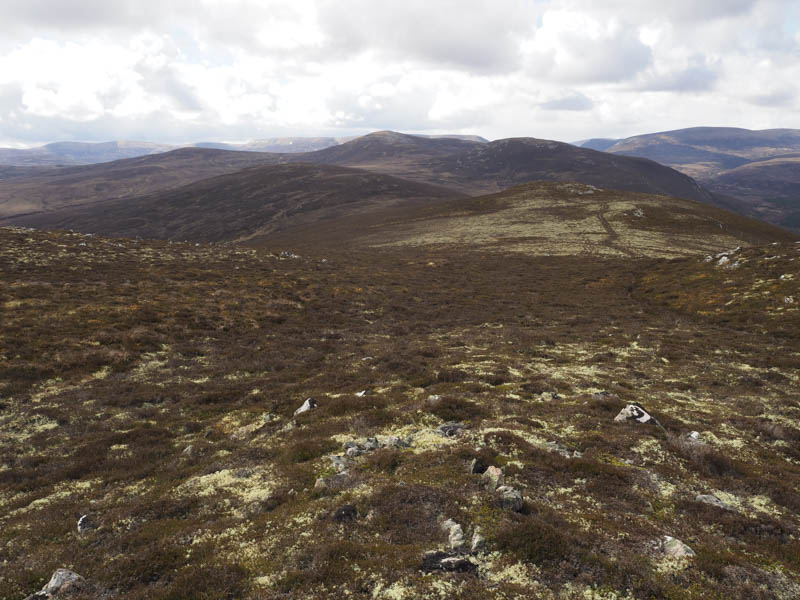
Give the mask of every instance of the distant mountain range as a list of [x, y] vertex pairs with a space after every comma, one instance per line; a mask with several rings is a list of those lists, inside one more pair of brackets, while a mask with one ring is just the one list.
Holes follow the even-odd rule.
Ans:
[[636, 136], [620, 140], [594, 139], [577, 142], [582, 147], [591, 148], [619, 155], [644, 157], [669, 166], [695, 178], [707, 188], [721, 196], [728, 196], [720, 203], [738, 211], [790, 228], [800, 229], [800, 129], [775, 129], [755, 131], [746, 129], [713, 127], [698, 127]]
[[[236, 151], [287, 153], [299, 153], [315, 151], [338, 145], [356, 138], [353, 137], [285, 137], [261, 139], [244, 143], [202, 142], [180, 145], [173, 145], [131, 141], [115, 141], [96, 143], [72, 142], [57, 142], [30, 149], [0, 148], [0, 179], [7, 178], [14, 171], [6, 171], [3, 167], [12, 166], [20, 167], [67, 166], [101, 163], [165, 152], [181, 148], [192, 147]], [[434, 139], [442, 138], [459, 139], [485, 143], [486, 139], [472, 135], [434, 135], [420, 137]]]
[[[377, 132], [339, 145], [309, 153], [263, 153], [191, 148], [106, 163], [60, 169], [29, 177], [16, 177], [0, 182], [0, 217], [13, 217], [16, 224], [68, 223], [60, 215], [49, 214], [45, 217], [36, 214], [65, 210], [78, 205], [88, 207], [101, 202], [103, 211], [109, 210], [109, 200], [126, 200], [157, 193], [163, 193], [203, 180], [240, 171], [251, 167], [300, 163], [361, 169], [362, 179], [374, 172], [403, 179], [407, 185], [431, 185], [448, 189], [450, 194], [481, 195], [536, 180], [578, 182], [604, 188], [672, 196], [709, 203], [713, 200], [710, 194], [686, 175], [647, 159], [611, 155], [558, 142], [528, 138], [516, 138], [485, 143], [456, 138], [427, 138], [391, 132]], [[262, 198], [269, 199], [282, 184], [271, 175], [259, 183]], [[295, 177], [296, 193], [304, 196], [310, 193], [325, 194], [325, 189], [315, 185], [309, 191], [307, 179]], [[90, 230], [94, 217], [81, 224], [72, 212], [68, 227], [84, 231]], [[218, 192], [221, 201], [227, 202], [227, 191], [221, 187]], [[360, 187], [353, 185], [352, 194], [359, 198]], [[252, 173], [242, 172], [239, 176], [251, 181]]]

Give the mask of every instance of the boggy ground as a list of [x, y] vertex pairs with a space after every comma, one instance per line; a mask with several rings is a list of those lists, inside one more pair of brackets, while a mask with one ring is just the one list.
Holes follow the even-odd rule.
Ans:
[[[40, 588], [56, 568], [67, 566], [119, 598], [796, 598], [800, 593], [800, 406], [799, 245], [789, 244], [741, 250], [725, 261], [698, 256], [670, 261], [589, 255], [546, 257], [444, 246], [388, 248], [342, 253], [307, 250], [300, 258], [265, 250], [103, 238], [0, 228], [0, 454], [0, 598], [18, 599]], [[487, 539], [476, 573], [422, 573], [422, 553], [448, 547], [442, 519], [454, 519], [469, 537], [478, 526]], [[413, 441], [410, 448], [383, 448], [354, 459], [347, 477], [322, 490], [314, 482], [335, 472], [327, 455], [342, 454], [344, 442], [393, 435]], [[506, 483], [523, 492], [522, 512], [506, 511], [466, 468], [474, 457], [503, 468]], [[627, 401], [641, 402], [666, 429], [612, 421]], [[697, 553], [692, 559], [667, 560], [655, 546], [665, 534], [682, 540]], [[445, 421], [461, 421], [467, 426], [460, 436], [446, 439], [433, 431]], [[715, 494], [729, 510], [695, 501], [697, 494]], [[293, 411], [310, 395], [319, 407], [294, 418]], [[79, 535], [75, 522], [85, 513], [95, 528]], [[700, 431], [701, 445], [685, 440], [688, 431]]]

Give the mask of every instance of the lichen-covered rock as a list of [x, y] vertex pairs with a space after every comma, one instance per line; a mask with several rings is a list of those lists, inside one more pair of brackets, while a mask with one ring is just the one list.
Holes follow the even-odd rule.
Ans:
[[520, 512], [524, 505], [524, 501], [520, 492], [514, 488], [509, 486], [501, 486], [496, 490], [499, 495], [500, 493], [500, 504], [504, 509], [516, 512]]
[[489, 466], [481, 477], [481, 483], [488, 491], [492, 492], [494, 491], [503, 484], [503, 475], [501, 469], [495, 466]]
[[695, 496], [695, 501], [711, 505], [727, 510], [733, 510], [730, 506], [715, 496], [706, 494], [707, 495], [702, 495]]
[[483, 535], [480, 527], [476, 527], [473, 533], [471, 541], [470, 548], [471, 553], [475, 554], [480, 552], [485, 549], [486, 539]]
[[445, 437], [457, 437], [466, 426], [462, 423], [458, 422], [448, 422], [441, 425], [436, 428], [436, 433]]
[[448, 535], [448, 542], [450, 549], [456, 552], [463, 552], [466, 544], [462, 527], [454, 521], [450, 519], [448, 519], [442, 523], [442, 528]]
[[450, 553], [438, 551], [424, 553], [421, 569], [425, 572], [443, 571], [448, 572], [473, 573], [477, 572], [477, 565], [466, 558]]
[[86, 590], [88, 586], [86, 580], [81, 576], [71, 570], [60, 568], [53, 573], [48, 583], [38, 592], [29, 596], [24, 600], [46, 600], [54, 598], [66, 597]]
[[661, 551], [667, 558], [686, 558], [695, 556], [695, 552], [687, 545], [680, 540], [671, 536], [666, 535], [662, 538], [661, 545]]

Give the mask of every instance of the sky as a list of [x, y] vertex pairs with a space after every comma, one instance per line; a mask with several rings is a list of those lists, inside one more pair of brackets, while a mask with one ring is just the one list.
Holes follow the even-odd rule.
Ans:
[[621, 137], [695, 126], [727, 126], [757, 129], [800, 126], [800, 2], [791, 0], [302, 0], [1, 0], [0, 11], [0, 145], [22, 147], [55, 141], [139, 140], [166, 143], [237, 141], [289, 136], [348, 136], [386, 129], [415, 133], [475, 133], [490, 139], [523, 136], [570, 141], [598, 137]]

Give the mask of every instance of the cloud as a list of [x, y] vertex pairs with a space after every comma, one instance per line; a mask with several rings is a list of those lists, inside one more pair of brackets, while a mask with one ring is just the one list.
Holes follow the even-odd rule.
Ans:
[[594, 106], [593, 101], [588, 97], [578, 92], [577, 92], [552, 100], [545, 102], [540, 105], [543, 109], [548, 110], [571, 111], [586, 111], [591, 110]]
[[580, 83], [617, 82], [629, 80], [652, 63], [652, 49], [642, 42], [637, 28], [615, 18], [600, 19], [588, 14], [566, 11], [549, 11], [543, 16], [542, 25], [531, 40], [524, 45], [528, 61], [528, 68], [532, 74], [559, 82]]
[[655, 69], [644, 78], [641, 89], [650, 91], [673, 92], [698, 92], [712, 90], [720, 74], [718, 70], [720, 64], [711, 64], [705, 56], [695, 56], [690, 59], [686, 65], [675, 69]]
[[154, 141], [233, 139], [310, 134], [351, 135], [373, 129], [475, 133], [491, 138], [526, 135], [568, 140], [592, 137], [622, 137], [649, 131], [710, 124], [750, 127], [800, 127], [800, 101], [791, 82], [800, 80], [800, 8], [791, 0], [674, 0], [669, 3], [641, 0], [510, 0], [406, 0], [402, 3], [365, 0], [6, 0], [0, 3], [0, 136], [12, 143], [72, 139], [148, 138]]

